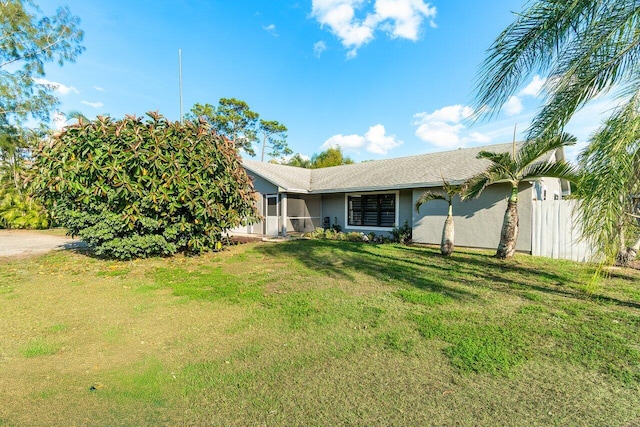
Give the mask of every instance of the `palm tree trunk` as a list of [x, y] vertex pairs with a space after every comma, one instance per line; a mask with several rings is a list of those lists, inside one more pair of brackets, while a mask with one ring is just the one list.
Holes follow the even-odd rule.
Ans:
[[636, 259], [637, 255], [640, 250], [640, 236], [632, 247], [622, 247], [616, 258], [616, 264], [623, 266], [627, 266]]
[[517, 207], [517, 195], [518, 189], [514, 186], [510, 199], [509, 197], [507, 208], [504, 215], [503, 224], [501, 234], [500, 242], [497, 250], [496, 257], [502, 259], [509, 258], [514, 255], [518, 235], [519, 225], [519, 219]]
[[453, 253], [454, 247], [454, 222], [452, 212], [452, 207], [450, 203], [449, 208], [449, 212], [444, 224], [441, 242], [441, 251], [442, 255], [449, 256]]
[[640, 235], [639, 237], [636, 241], [635, 244], [627, 249], [627, 252], [630, 257], [630, 261], [634, 261], [637, 256], [637, 255], [640, 250]]

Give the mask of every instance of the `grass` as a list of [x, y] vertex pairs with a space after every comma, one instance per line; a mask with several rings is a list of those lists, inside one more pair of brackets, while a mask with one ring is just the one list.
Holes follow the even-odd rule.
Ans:
[[48, 342], [43, 339], [39, 338], [30, 342], [25, 346], [21, 348], [20, 352], [24, 358], [28, 358], [53, 355], [59, 352], [61, 346], [57, 344]]
[[0, 260], [0, 367], [0, 425], [176, 425], [623, 425], [640, 421], [640, 276], [637, 271], [618, 269], [594, 287], [593, 266], [524, 256], [502, 262], [483, 251], [459, 251], [446, 259], [430, 248], [326, 241], [296, 241], [278, 244], [250, 243], [205, 256], [114, 262], [65, 251], [32, 258]]

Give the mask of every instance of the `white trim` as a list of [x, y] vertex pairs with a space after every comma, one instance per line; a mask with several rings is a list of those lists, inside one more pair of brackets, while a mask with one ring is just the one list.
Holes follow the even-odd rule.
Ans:
[[[345, 193], [344, 203], [345, 209], [345, 216], [344, 214], [345, 221], [344, 230], [360, 230], [383, 231], [391, 231], [395, 227], [362, 226], [349, 225], [348, 208], [348, 200], [349, 196], [360, 196], [364, 195], [385, 194], [395, 194], [395, 217], [396, 223], [399, 219], [400, 191], [373, 191], [371, 192], [365, 192]], [[396, 228], [399, 224], [395, 224]]]
[[288, 220], [287, 222], [288, 209], [287, 202], [288, 196], [287, 198], [287, 193], [280, 193], [280, 200], [281, 208], [280, 213], [281, 219], [280, 223], [281, 231], [281, 236], [285, 237], [287, 232], [287, 226]]
[[[275, 228], [276, 232], [275, 236], [280, 235], [280, 200], [279, 194], [264, 194], [265, 206], [265, 235], [273, 235], [270, 232], [269, 225], [270, 223], [269, 218], [275, 218], [276, 222], [277, 222]], [[269, 199], [275, 199], [276, 203], [275, 205], [276, 209], [276, 216], [269, 216]]]

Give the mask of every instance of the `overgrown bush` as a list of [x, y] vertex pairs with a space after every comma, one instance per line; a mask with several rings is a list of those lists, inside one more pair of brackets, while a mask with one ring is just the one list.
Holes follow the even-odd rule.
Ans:
[[25, 194], [17, 191], [14, 186], [9, 184], [4, 186], [0, 185], [0, 228], [17, 229], [43, 229], [49, 227], [49, 220], [48, 215], [42, 205]]
[[408, 244], [412, 242], [412, 229], [409, 225], [407, 220], [401, 227], [394, 227], [390, 232], [393, 241], [403, 244]]
[[371, 234], [375, 239], [375, 234], [371, 233], [367, 235], [361, 232], [350, 232], [346, 233], [341, 231], [336, 231], [332, 228], [326, 229], [318, 227], [314, 231], [307, 234], [306, 236], [313, 239], [322, 239], [359, 242], [374, 242], [374, 239], [370, 238]]
[[319, 239], [324, 238], [324, 234], [325, 232], [324, 228], [320, 227], [317, 227], [315, 230], [307, 234], [308, 237], [315, 239]]
[[30, 166], [31, 148], [35, 141], [40, 141], [44, 135], [40, 130], [29, 130], [6, 124], [0, 127], [0, 228], [16, 229], [39, 229], [48, 227], [50, 218], [44, 207], [30, 196], [26, 188], [26, 181]]
[[366, 234], [362, 232], [358, 232], [354, 231], [350, 232], [335, 231], [333, 227], [325, 229], [320, 227], [316, 228], [313, 232], [307, 233], [306, 236], [313, 239], [318, 239], [339, 240], [357, 242], [380, 243], [390, 243], [392, 242], [404, 244], [408, 244], [412, 243], [412, 229], [406, 220], [401, 227], [395, 227], [389, 232], [390, 236], [386, 236], [382, 234], [378, 236], [373, 232]]
[[350, 233], [345, 233], [346, 239], [346, 240], [356, 242], [360, 241], [364, 241], [366, 236], [362, 233], [358, 232], [348, 232]]
[[169, 255], [181, 251], [192, 253], [221, 249], [225, 231], [257, 218], [253, 189], [233, 143], [211, 131], [204, 122], [170, 122], [159, 114], [149, 113], [146, 119], [128, 116], [121, 120], [101, 117], [92, 122], [82, 122], [67, 128], [39, 147], [36, 153], [32, 190], [51, 210], [52, 214], [71, 234], [80, 236], [97, 255], [125, 259], [158, 255]]

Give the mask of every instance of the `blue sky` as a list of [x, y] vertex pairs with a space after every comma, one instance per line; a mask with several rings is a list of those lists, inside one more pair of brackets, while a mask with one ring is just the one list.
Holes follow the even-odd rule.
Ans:
[[[77, 109], [89, 117], [106, 114], [116, 118], [155, 110], [173, 120], [179, 119], [178, 48], [182, 50], [183, 104], [185, 113], [196, 103], [216, 104], [221, 97], [242, 99], [265, 120], [276, 120], [288, 126], [288, 143], [293, 150], [307, 156], [339, 144], [347, 155], [357, 161], [396, 157], [511, 141], [515, 124], [519, 133], [525, 130], [540, 102], [538, 76], [530, 76], [525, 85], [494, 120], [472, 124], [465, 121], [473, 96], [474, 79], [489, 45], [523, 7], [525, 0], [498, 0], [490, 2], [461, 0], [322, 0], [167, 1], [69, 0], [63, 3], [53, 0], [39, 3], [45, 13], [52, 13], [57, 5], [66, 4], [81, 20], [86, 50], [75, 62], [61, 67], [49, 65], [45, 81], [56, 86], [63, 113]], [[603, 99], [587, 107], [573, 121], [569, 129], [583, 144], [609, 107]], [[580, 147], [568, 151], [572, 158]]]

